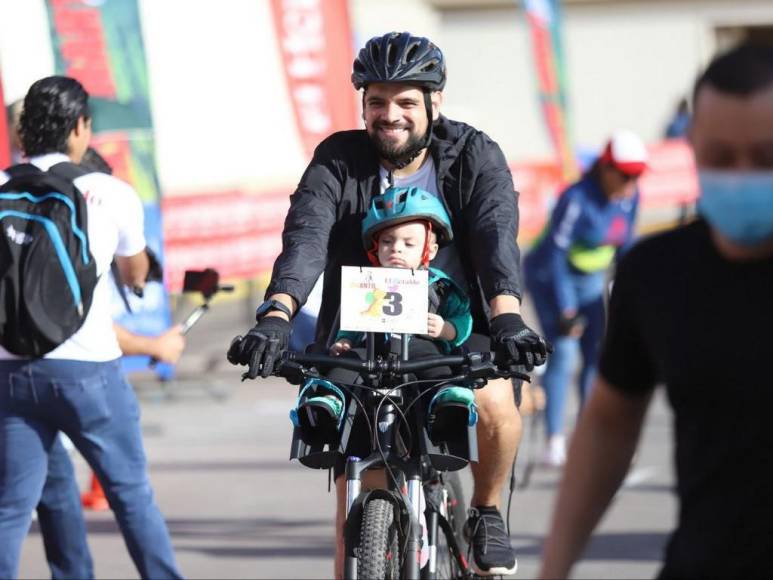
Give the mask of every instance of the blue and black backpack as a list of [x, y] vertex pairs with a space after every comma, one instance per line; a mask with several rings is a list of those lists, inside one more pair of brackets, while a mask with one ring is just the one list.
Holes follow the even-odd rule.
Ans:
[[91, 172], [69, 162], [61, 162], [44, 171], [31, 164], [19, 164], [5, 170], [10, 178], [0, 189], [0, 344], [14, 354], [35, 358], [43, 356], [64, 342], [82, 326], [91, 305], [97, 278], [96, 265], [88, 242], [87, 207], [85, 198], [73, 183], [74, 179]]

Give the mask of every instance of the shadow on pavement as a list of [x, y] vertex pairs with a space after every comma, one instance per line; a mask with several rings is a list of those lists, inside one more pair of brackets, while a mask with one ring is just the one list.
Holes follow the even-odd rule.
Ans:
[[285, 460], [269, 460], [265, 461], [257, 460], [222, 460], [200, 461], [157, 461], [151, 462], [149, 468], [151, 472], [203, 471], [279, 470], [299, 470], [302, 466], [296, 462], [292, 462], [289, 459]]
[[[670, 484], [640, 483], [626, 485], [619, 491], [623, 493], [631, 492], [654, 493], [660, 493], [673, 494], [675, 490], [674, 485]], [[557, 481], [542, 481], [529, 483], [529, 488], [538, 490], [556, 491], [561, 483]]]
[[[664, 554], [664, 547], [671, 533], [659, 531], [654, 532], [631, 532], [601, 533], [593, 535], [589, 544], [582, 556], [582, 560], [627, 561], [661, 561]], [[520, 555], [540, 557], [542, 552], [542, 543], [544, 538], [538, 536], [513, 534], [512, 538], [516, 548], [516, 553]]]
[[[297, 530], [301, 529], [325, 528], [320, 534], [327, 534], [331, 524], [330, 518], [308, 519], [249, 518], [217, 518], [183, 519], [167, 518], [166, 522], [173, 539], [218, 538], [234, 540], [256, 540], [274, 539], [286, 533], [292, 534], [294, 543], [299, 540], [301, 545], [306, 545], [310, 542], [319, 543], [319, 536], [299, 536]], [[107, 519], [87, 520], [87, 534], [92, 535], [120, 535], [120, 531], [114, 519], [108, 515]], [[30, 534], [40, 534], [38, 521], [32, 523]]]
[[243, 547], [195, 546], [187, 546], [175, 545], [175, 552], [196, 552], [216, 557], [259, 558], [298, 558], [315, 559], [329, 557], [331, 561], [331, 568], [334, 549], [333, 541], [323, 544], [298, 541], [293, 540], [294, 545], [284, 544], [280, 546]]

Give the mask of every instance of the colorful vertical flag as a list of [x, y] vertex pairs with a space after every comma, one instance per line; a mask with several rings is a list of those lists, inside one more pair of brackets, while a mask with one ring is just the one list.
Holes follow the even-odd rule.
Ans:
[[[163, 263], [163, 247], [160, 205], [160, 189], [155, 166], [155, 148], [144, 46], [137, 0], [46, 0], [57, 74], [78, 78], [90, 95], [93, 133], [92, 144], [112, 167], [114, 175], [132, 184], [142, 200], [145, 214], [145, 234], [148, 245]], [[113, 302], [116, 321], [134, 333], [154, 335], [166, 330], [170, 323], [169, 297], [162, 283], [148, 283], [141, 301], [129, 293], [132, 313], [128, 313], [119, 294], [115, 291]], [[147, 368], [149, 357], [124, 357], [124, 369], [129, 371]], [[168, 365], [158, 364], [155, 371], [162, 376], [170, 376], [173, 370]]]
[[529, 24], [543, 116], [564, 179], [570, 180], [576, 177], [578, 171], [570, 135], [570, 126], [566, 94], [566, 79], [561, 32], [561, 21], [560, 0], [522, 0]]

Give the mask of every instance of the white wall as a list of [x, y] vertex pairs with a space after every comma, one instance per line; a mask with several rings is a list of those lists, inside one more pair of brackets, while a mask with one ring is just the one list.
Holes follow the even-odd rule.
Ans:
[[30, 85], [40, 78], [51, 75], [54, 71], [54, 58], [51, 45], [44, 0], [0, 0], [0, 66], [2, 70], [4, 96], [7, 104], [24, 97]]
[[[587, 148], [600, 147], [612, 129], [625, 126], [639, 133], [647, 141], [658, 140], [680, 97], [688, 94], [696, 75], [715, 49], [715, 26], [773, 24], [773, 2], [766, 0], [699, 0], [678, 1], [598, 2], [567, 3], [564, 8], [564, 38], [573, 134], [578, 145]], [[512, 7], [480, 8], [471, 0], [467, 8], [441, 11], [441, 38], [438, 42], [447, 55], [449, 74], [445, 113], [470, 122], [488, 133], [501, 144], [507, 156], [513, 159], [545, 158], [552, 153], [538, 101], [538, 92], [529, 34], [524, 13], [515, 1]]]
[[160, 179], [166, 191], [210, 191], [249, 184], [294, 184], [305, 163], [292, 114], [268, 0], [229, 0], [225, 3], [195, 2], [184, 0], [141, 0], [140, 4], [150, 81]]
[[355, 34], [355, 51], [358, 51], [371, 37], [380, 36], [391, 31], [408, 31], [415, 35], [429, 37], [433, 39], [440, 37], [442, 33], [440, 29], [440, 14], [426, 2], [419, 0], [349, 0], [352, 24]]
[[550, 151], [538, 104], [532, 70], [532, 60], [527, 27], [516, 8], [508, 9], [452, 11], [444, 14], [442, 21], [443, 41], [437, 41], [446, 56], [448, 71], [448, 80], [443, 111], [449, 116], [469, 123], [484, 131], [497, 141], [508, 155], [523, 158], [543, 157]]

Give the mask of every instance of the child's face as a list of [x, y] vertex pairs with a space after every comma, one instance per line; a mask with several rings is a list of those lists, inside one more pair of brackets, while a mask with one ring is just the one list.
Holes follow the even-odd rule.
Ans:
[[[380, 265], [385, 267], [406, 268], [420, 268], [427, 232], [426, 225], [422, 222], [408, 222], [383, 229], [378, 236], [378, 257]], [[437, 253], [438, 247], [433, 234], [430, 241], [429, 260], [433, 259]]]

